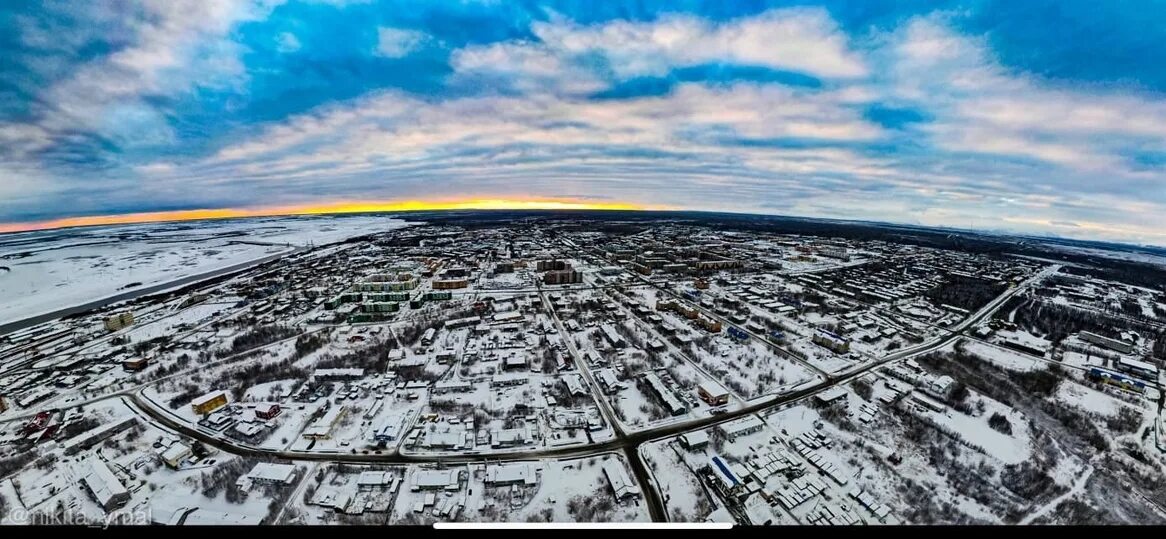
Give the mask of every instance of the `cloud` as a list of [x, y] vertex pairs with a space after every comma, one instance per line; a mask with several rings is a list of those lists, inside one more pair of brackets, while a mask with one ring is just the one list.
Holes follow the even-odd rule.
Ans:
[[297, 51], [301, 49], [302, 45], [297, 37], [293, 34], [289, 32], [282, 32], [277, 37], [276, 50], [282, 53], [288, 53]]
[[[1166, 159], [1166, 99], [1143, 90], [1053, 81], [1005, 62], [996, 35], [971, 30], [966, 10], [921, 15], [870, 7], [871, 17], [855, 19], [853, 11], [801, 8], [746, 12], [733, 5], [713, 13], [577, 7], [556, 14], [515, 4], [459, 3], [428, 5], [406, 14], [379, 0], [325, 4], [215, 0], [207, 2], [147, 2], [129, 15], [107, 3], [66, 3], [17, 19], [19, 48], [13, 59], [27, 76], [12, 76], [0, 65], [0, 97], [27, 96], [0, 108], [0, 218], [66, 212], [301, 204], [332, 200], [432, 198], [435, 194], [506, 198], [559, 195], [729, 211], [775, 211], [803, 215], [1052, 232], [1100, 238], [1166, 242]], [[345, 39], [319, 38], [330, 31]]]
[[917, 105], [933, 114], [933, 120], [918, 127], [940, 149], [1032, 159], [1082, 172], [1116, 174], [1136, 178], [1131, 162], [1123, 157], [1124, 148], [1145, 144], [1166, 146], [1166, 102], [1130, 93], [1086, 91], [1052, 87], [1028, 75], [1004, 68], [993, 56], [985, 39], [956, 34], [944, 14], [913, 18], [893, 34], [884, 50], [876, 51], [888, 69], [886, 82], [891, 97]]
[[597, 25], [585, 26], [562, 20], [534, 23], [531, 29], [545, 47], [562, 55], [600, 54], [606, 59], [617, 76], [664, 75], [671, 66], [689, 66], [712, 62], [725, 62], [802, 72], [825, 78], [850, 78], [866, 76], [868, 70], [859, 56], [850, 50], [847, 37], [823, 9], [798, 9], [772, 10], [756, 16], [715, 23], [688, 15], [670, 15], [653, 22], [616, 21]]
[[413, 30], [385, 27], [380, 27], [378, 31], [378, 38], [376, 51], [377, 55], [388, 58], [400, 58], [408, 55], [422, 45], [429, 38], [425, 33]]

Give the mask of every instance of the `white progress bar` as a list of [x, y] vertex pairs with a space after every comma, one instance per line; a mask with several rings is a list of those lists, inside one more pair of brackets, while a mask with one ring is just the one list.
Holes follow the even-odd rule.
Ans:
[[527, 522], [477, 523], [463, 523], [440, 522], [432, 524], [435, 529], [574, 529], [713, 529], [723, 530], [732, 528], [734, 523], [662, 523], [640, 522], [616, 523], [611, 522], [599, 523], [531, 523]]

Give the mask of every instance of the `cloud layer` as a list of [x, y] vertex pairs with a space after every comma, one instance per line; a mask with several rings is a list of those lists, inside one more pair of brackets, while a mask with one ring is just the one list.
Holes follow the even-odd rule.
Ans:
[[[636, 4], [578, 8], [577, 3], [523, 8], [508, 4], [464, 2], [403, 6], [391, 2], [157, 1], [128, 4], [50, 2], [38, 7], [1, 8], [13, 60], [0, 67], [0, 131], [0, 223], [96, 214], [207, 208], [304, 205], [359, 200], [567, 197], [702, 209], [806, 215], [1059, 234], [1074, 237], [1166, 244], [1166, 77], [1154, 62], [1065, 66], [1057, 52], [1090, 37], [1097, 46], [1150, 55], [1153, 47], [1117, 31], [1124, 25], [1146, 31], [1132, 13], [1102, 13], [1106, 31], [1093, 35], [1063, 19], [1055, 32], [993, 20], [994, 6], [955, 4], [912, 11], [873, 3], [858, 11], [848, 4], [684, 12]], [[1064, 13], [1111, 8], [1056, 2]]]

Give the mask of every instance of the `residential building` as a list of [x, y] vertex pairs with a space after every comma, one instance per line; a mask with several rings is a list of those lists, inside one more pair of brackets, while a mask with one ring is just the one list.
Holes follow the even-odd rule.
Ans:
[[509, 463], [511, 464], [488, 465], [486, 469], [486, 476], [484, 482], [487, 486], [534, 485], [538, 485], [537, 470], [535, 465], [531, 463]]
[[130, 493], [116, 476], [103, 461], [98, 458], [89, 458], [84, 465], [88, 467], [80, 477], [79, 481], [93, 499], [100, 506], [107, 512], [123, 505], [131, 499]]
[[132, 325], [134, 322], [134, 317], [132, 311], [125, 311], [120, 313], [109, 316], [104, 319], [104, 326], [107, 331], [116, 331]]
[[228, 402], [228, 398], [226, 392], [221, 390], [215, 390], [207, 393], [191, 401], [192, 408], [195, 414], [202, 415], [209, 414], [225, 406]]
[[269, 420], [274, 418], [280, 414], [281, 410], [280, 406], [275, 403], [261, 403], [255, 409], [254, 414], [256, 418], [264, 420]]
[[458, 469], [448, 469], [436, 470], [420, 469], [415, 471], [411, 479], [410, 487], [412, 491], [429, 490], [457, 490], [460, 486], [460, 474]]
[[1114, 339], [1083, 330], [1079, 335], [1082, 340], [1120, 353], [1127, 354], [1132, 353], [1134, 349], [1134, 344], [1130, 342], [1122, 340]]
[[684, 415], [687, 411], [687, 407], [683, 403], [665, 383], [654, 372], [650, 372], [643, 375], [643, 379], [656, 397], [661, 401], [665, 408], [671, 415], [675, 416]]
[[603, 472], [617, 500], [623, 500], [632, 497], [636, 497], [640, 495], [639, 489], [630, 478], [626, 470], [620, 461], [615, 458], [610, 458], [603, 463]]
[[828, 331], [822, 330], [817, 330], [811, 339], [814, 343], [829, 349], [837, 353], [841, 354], [849, 352], [850, 346], [849, 340]]
[[619, 335], [611, 324], [603, 324], [601, 327], [601, 331], [604, 337], [610, 345], [616, 348], [623, 348], [626, 344], [623, 338]]

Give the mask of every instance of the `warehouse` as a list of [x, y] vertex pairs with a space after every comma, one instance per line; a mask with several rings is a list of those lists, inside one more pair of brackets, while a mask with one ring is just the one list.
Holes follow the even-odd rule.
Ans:
[[389, 443], [397, 440], [400, 435], [400, 428], [404, 418], [397, 414], [391, 414], [373, 427], [370, 436], [371, 441], [375, 443]]
[[342, 406], [334, 406], [326, 411], [325, 414], [310, 425], [303, 431], [303, 437], [307, 439], [326, 439], [330, 438], [332, 430], [346, 412], [346, 408]]
[[260, 484], [281, 484], [286, 485], [291, 484], [294, 479], [295, 471], [295, 467], [290, 464], [275, 464], [262, 462], [256, 464], [246, 476], [255, 483]]
[[1159, 376], [1159, 369], [1155, 365], [1142, 361], [1122, 357], [1118, 360], [1116, 365], [1117, 369], [1128, 373], [1149, 381], [1156, 382]]

